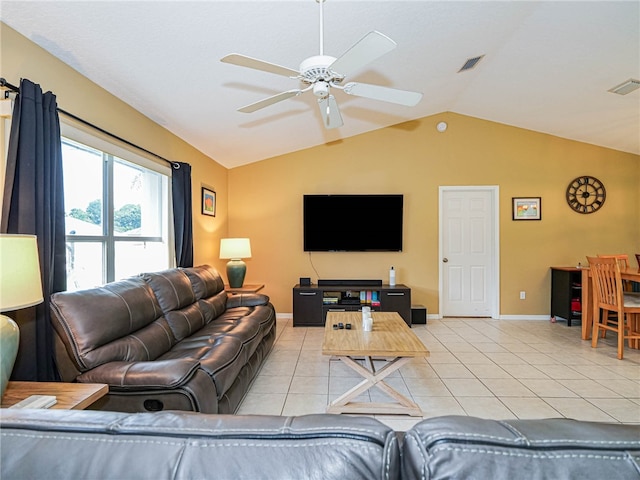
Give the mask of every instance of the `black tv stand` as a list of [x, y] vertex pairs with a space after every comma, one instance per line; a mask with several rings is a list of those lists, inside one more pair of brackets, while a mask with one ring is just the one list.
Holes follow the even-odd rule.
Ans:
[[406, 285], [400, 284], [393, 286], [383, 284], [379, 281], [364, 281], [359, 284], [352, 280], [338, 280], [331, 284], [327, 284], [328, 280], [324, 280], [318, 283], [307, 286], [295, 285], [293, 289], [293, 326], [324, 326], [327, 312], [332, 311], [360, 311], [363, 306], [370, 306], [373, 311], [396, 312], [411, 326], [411, 290]]

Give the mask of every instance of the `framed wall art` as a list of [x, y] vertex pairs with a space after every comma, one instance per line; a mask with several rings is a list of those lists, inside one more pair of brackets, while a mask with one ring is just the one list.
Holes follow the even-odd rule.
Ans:
[[216, 213], [216, 192], [205, 187], [202, 187], [202, 214], [215, 217]]
[[541, 220], [541, 197], [512, 197], [512, 220]]

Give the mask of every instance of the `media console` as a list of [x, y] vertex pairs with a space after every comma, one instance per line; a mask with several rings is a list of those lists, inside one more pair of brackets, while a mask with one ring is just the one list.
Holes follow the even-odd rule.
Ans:
[[393, 312], [399, 313], [406, 323], [411, 327], [411, 289], [401, 283], [394, 286], [384, 285], [381, 281], [373, 280], [360, 281], [356, 280], [320, 280], [318, 284], [307, 286], [295, 285], [293, 289], [293, 326], [324, 326], [327, 312], [332, 311], [360, 311], [363, 306], [370, 306], [372, 311]]

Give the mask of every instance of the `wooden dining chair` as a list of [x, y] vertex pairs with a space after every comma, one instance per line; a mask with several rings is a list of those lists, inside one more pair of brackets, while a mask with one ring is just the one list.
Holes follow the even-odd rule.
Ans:
[[[624, 341], [628, 339], [630, 347], [635, 346], [640, 338], [640, 333], [637, 327], [637, 318], [640, 314], [640, 295], [623, 291], [622, 280], [618, 260], [612, 256], [606, 257], [587, 257], [593, 281], [593, 307], [594, 317], [592, 339], [592, 347], [596, 348], [601, 332], [612, 331], [617, 333], [617, 359], [623, 359]], [[610, 311], [616, 313], [615, 317], [609, 315]]]
[[[629, 267], [629, 257], [627, 254], [607, 255], [600, 255], [599, 253], [598, 257], [607, 258], [614, 258], [617, 260], [620, 267], [625, 269]], [[631, 282], [627, 281], [628, 280], [623, 280], [623, 290], [628, 292], [632, 291], [632, 287]]]

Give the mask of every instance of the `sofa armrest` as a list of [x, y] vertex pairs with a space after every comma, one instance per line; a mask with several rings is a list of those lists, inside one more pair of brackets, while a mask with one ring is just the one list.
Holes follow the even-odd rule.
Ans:
[[132, 362], [109, 362], [84, 373], [76, 378], [78, 382], [87, 383], [104, 383], [116, 389], [135, 390], [140, 388], [149, 389], [155, 389], [174, 388], [187, 382], [201, 365], [197, 360], [189, 359], [174, 359], [176, 360]]
[[226, 308], [247, 307], [265, 305], [269, 303], [270, 299], [267, 295], [255, 293], [251, 293], [249, 294], [237, 294], [228, 297]]

